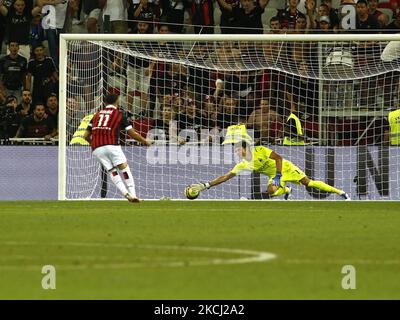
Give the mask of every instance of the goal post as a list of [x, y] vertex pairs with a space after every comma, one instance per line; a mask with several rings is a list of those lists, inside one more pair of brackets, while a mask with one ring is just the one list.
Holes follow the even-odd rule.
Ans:
[[67, 43], [63, 33], [60, 38], [59, 53], [60, 57], [59, 62], [59, 99], [61, 108], [59, 108], [58, 132], [59, 136], [58, 161], [58, 200], [66, 200], [66, 147], [67, 143], [66, 134], [66, 120], [67, 80], [67, 61], [68, 57], [67, 48]]
[[[136, 182], [139, 197], [150, 199], [170, 198], [182, 200], [184, 187], [195, 182], [206, 182], [229, 171], [239, 160], [230, 146], [221, 145], [228, 125], [245, 123], [256, 145], [263, 145], [276, 151], [302, 169], [311, 178], [324, 181], [350, 193], [353, 199], [400, 200], [400, 148], [392, 142], [388, 114], [399, 109], [400, 47], [400, 34], [275, 34], [253, 35], [135, 34], [60, 34], [60, 94], [58, 181], [58, 200], [121, 198], [114, 186], [105, 180], [100, 165], [93, 159], [89, 146], [71, 142], [90, 115], [102, 108], [103, 94], [112, 92], [120, 95], [122, 107], [128, 114], [137, 131], [157, 140], [154, 146], [147, 148], [138, 145], [123, 135], [122, 144]], [[265, 199], [268, 180], [257, 174], [247, 174], [202, 193], [202, 199]], [[293, 197], [300, 200], [323, 199], [336, 200], [335, 196], [298, 186]], [[299, 122], [289, 120], [291, 113], [298, 115]]]

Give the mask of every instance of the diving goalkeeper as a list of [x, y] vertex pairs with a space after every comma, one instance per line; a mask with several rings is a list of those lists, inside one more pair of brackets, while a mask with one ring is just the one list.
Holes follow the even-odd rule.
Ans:
[[284, 195], [285, 200], [289, 200], [293, 188], [285, 186], [287, 182], [302, 185], [324, 191], [330, 193], [335, 193], [345, 200], [351, 200], [348, 194], [321, 181], [316, 181], [311, 179], [299, 168], [289, 161], [284, 159], [278, 154], [272, 150], [263, 146], [257, 146], [250, 150], [251, 138], [247, 133], [244, 125], [236, 125], [228, 128], [227, 134], [223, 144], [234, 144], [236, 153], [243, 160], [235, 166], [230, 172], [206, 183], [197, 183], [190, 186], [194, 192], [200, 192], [227, 181], [231, 179], [243, 171], [248, 171], [263, 174], [269, 177], [267, 191], [272, 197]]

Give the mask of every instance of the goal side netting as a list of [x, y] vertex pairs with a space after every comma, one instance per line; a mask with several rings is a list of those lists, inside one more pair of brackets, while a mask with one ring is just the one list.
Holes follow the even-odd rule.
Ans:
[[[240, 160], [231, 144], [222, 145], [230, 125], [244, 124], [254, 146], [261, 145], [273, 150], [300, 168], [310, 178], [323, 181], [350, 194], [353, 199], [400, 200], [400, 113], [399, 96], [400, 54], [400, 35], [235, 35], [235, 37], [219, 35], [102, 35], [61, 35], [60, 107], [59, 199], [118, 199], [122, 198], [100, 165], [92, 156], [90, 147], [81, 137], [93, 114], [104, 107], [103, 99], [106, 94], [114, 93], [120, 96], [121, 106], [136, 131], [155, 142], [151, 147], [141, 146], [122, 131], [120, 142], [134, 176], [138, 196], [145, 199], [184, 199], [184, 188], [192, 183], [209, 181], [230, 171]], [[271, 199], [267, 193], [268, 177], [262, 174], [246, 171], [234, 178], [201, 194], [200, 199]], [[293, 200], [338, 200], [337, 195], [298, 186], [293, 189]], [[297, 185], [288, 181], [287, 186]]]

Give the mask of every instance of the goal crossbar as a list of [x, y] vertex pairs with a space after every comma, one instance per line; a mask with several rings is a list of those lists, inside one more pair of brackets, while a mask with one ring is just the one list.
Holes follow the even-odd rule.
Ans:
[[296, 42], [303, 42], [308, 41], [312, 42], [353, 41], [400, 41], [400, 34], [314, 34], [263, 34], [259, 35], [237, 34], [233, 35], [219, 34], [205, 35], [207, 34], [145, 34], [147, 35], [139, 34], [60, 34], [61, 41], [81, 40], [94, 41], [169, 41], [181, 41], [185, 42], [206, 41], [228, 41], [232, 42], [237, 41], [273, 41]]

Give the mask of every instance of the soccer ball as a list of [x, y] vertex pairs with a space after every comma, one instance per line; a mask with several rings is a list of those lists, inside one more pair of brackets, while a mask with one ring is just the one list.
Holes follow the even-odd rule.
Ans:
[[192, 200], [196, 199], [199, 195], [200, 193], [196, 191], [195, 191], [189, 186], [187, 187], [186, 187], [184, 192], [186, 197], [187, 198], [191, 200]]

